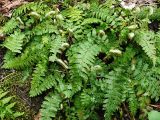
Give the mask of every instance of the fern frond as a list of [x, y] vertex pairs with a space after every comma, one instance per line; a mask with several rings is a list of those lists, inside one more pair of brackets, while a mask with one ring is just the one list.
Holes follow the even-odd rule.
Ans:
[[88, 92], [87, 90], [83, 92], [82, 92], [80, 96], [80, 100], [82, 105], [82, 107], [86, 107], [87, 108], [89, 106], [93, 105], [95, 101], [95, 99], [93, 95], [89, 95], [91, 94], [89, 90]]
[[47, 89], [45, 88], [41, 88], [40, 90], [40, 85], [41, 87], [43, 80], [44, 82], [44, 80], [43, 76], [44, 78], [47, 70], [47, 65], [46, 61], [44, 61], [39, 63], [38, 63], [34, 72], [32, 76], [33, 76], [33, 80], [31, 82], [31, 86], [30, 93], [29, 93], [31, 97], [38, 95], [44, 90], [42, 89]]
[[15, 31], [13, 35], [12, 33], [6, 40], [3, 45], [7, 48], [13, 52], [17, 53], [21, 53], [23, 43], [25, 36], [23, 33]]
[[60, 104], [62, 100], [60, 96], [58, 95], [60, 94], [51, 93], [47, 96], [46, 96], [44, 101], [43, 102], [41, 108], [42, 106], [41, 111], [41, 120], [53, 120], [51, 119], [55, 117], [57, 112], [60, 108]]
[[144, 51], [152, 61], [155, 66], [156, 60], [156, 49], [155, 44], [154, 33], [150, 31], [140, 31], [136, 33], [135, 39], [137, 43], [141, 46]]
[[97, 23], [101, 23], [103, 22], [99, 19], [95, 18], [86, 18], [88, 19], [84, 19], [84, 22], [83, 20], [82, 25], [90, 24]]
[[105, 98], [104, 102], [103, 107], [105, 111], [105, 115], [103, 116], [105, 116], [105, 120], [111, 120], [111, 117], [113, 114], [118, 108], [122, 101], [122, 97], [121, 99], [122, 94], [119, 92], [121, 89], [118, 89], [118, 86], [114, 86], [114, 88], [108, 92], [109, 93], [105, 95], [106, 100]]
[[50, 61], [54, 62], [57, 58], [57, 54], [59, 53], [59, 54], [63, 52], [61, 50], [65, 49], [67, 46], [63, 46], [66, 44], [64, 44], [66, 40], [66, 39], [60, 36], [58, 36], [54, 39], [53, 40], [51, 43], [50, 53], [52, 53], [52, 54], [49, 58]]
[[149, 13], [149, 7], [142, 7], [141, 10], [141, 12], [138, 12], [137, 16], [139, 19], [143, 19], [148, 17]]
[[2, 29], [4, 33], [8, 33], [6, 34], [13, 32], [16, 27], [18, 26], [18, 21], [14, 18], [11, 19], [4, 25]]
[[80, 21], [82, 19], [83, 15], [82, 13], [84, 12], [80, 10], [75, 7], [69, 7], [69, 8], [63, 11], [62, 10], [62, 14], [66, 17], [67, 17], [72, 21]]
[[110, 15], [114, 12], [112, 10], [107, 7], [101, 6], [99, 6], [92, 4], [91, 9], [91, 16], [99, 19], [103, 21], [107, 21], [107, 23], [110, 23], [113, 19], [114, 17]]
[[26, 4], [25, 4], [14, 10], [13, 15], [14, 16], [19, 17], [17, 16], [21, 16], [27, 13], [27, 12], [34, 11], [38, 12], [39, 13], [45, 13], [46, 10], [50, 9], [48, 6], [39, 2], [30, 2]]
[[[56, 27], [51, 21], [46, 21], [46, 20], [42, 22], [33, 28], [32, 33], [35, 35], [41, 35], [49, 33], [53, 33], [58, 31]], [[46, 26], [47, 26], [47, 27], [46, 28]]]
[[88, 42], [86, 42], [72, 46], [68, 53], [68, 57], [70, 66], [70, 73], [74, 79], [81, 77], [85, 79], [86, 81], [88, 78], [88, 76], [87, 75], [90, 70], [90, 68], [93, 64], [95, 59], [95, 56], [99, 53], [100, 49], [98, 46]]
[[[57, 81], [62, 81], [62, 78], [58, 72], [54, 72], [54, 74], [47, 75], [46, 77], [42, 76], [40, 79], [35, 78], [34, 80], [34, 76], [32, 81], [31, 84], [30, 96], [32, 97], [42, 94], [42, 92], [46, 91], [47, 90], [52, 88], [53, 87], [57, 87]], [[65, 94], [67, 92], [66, 90]], [[35, 74], [37, 74], [36, 72]], [[37, 79], [37, 81], [35, 80]], [[38, 83], [40, 84], [37, 84]]]
[[[160, 89], [159, 84], [160, 86], [159, 78], [160, 74], [158, 73], [157, 68], [152, 68], [147, 64], [143, 64], [142, 61], [139, 61], [137, 65], [136, 63], [136, 68], [133, 75], [134, 75], [134, 79], [140, 82], [137, 82], [143, 91], [145, 91], [144, 95], [145, 94], [149, 96], [153, 99], [155, 99], [155, 101], [158, 101], [160, 96], [160, 91], [159, 91]], [[156, 70], [157, 72], [154, 71]]]
[[[128, 95], [129, 108], [133, 116], [135, 115], [139, 106], [138, 107], [138, 102], [137, 97], [134, 90], [133, 86], [132, 85], [129, 89], [128, 87], [128, 91], [127, 89], [129, 96]], [[132, 88], [131, 89], [131, 87], [132, 87]]]
[[4, 65], [1, 67], [5, 68], [18, 69], [28, 67], [34, 64], [37, 59], [38, 61], [39, 57], [38, 57], [41, 52], [39, 46], [36, 46], [37, 42], [32, 43], [29, 47], [27, 47], [24, 51], [20, 56], [16, 57], [15, 56], [13, 53], [9, 52], [9, 54], [6, 54], [4, 62]]
[[123, 88], [124, 86], [123, 85], [126, 80], [125, 81], [124, 73], [122, 73], [122, 70], [118, 68], [119, 69], [114, 70], [116, 71], [111, 71], [108, 76], [107, 74], [105, 79], [107, 80], [108, 86], [108, 90], [106, 92], [105, 97], [104, 95], [105, 99], [104, 102], [103, 107], [105, 111], [105, 119], [107, 120], [111, 120], [111, 117], [116, 110], [117, 110], [119, 106], [122, 102], [123, 99], [122, 99], [124, 88]]

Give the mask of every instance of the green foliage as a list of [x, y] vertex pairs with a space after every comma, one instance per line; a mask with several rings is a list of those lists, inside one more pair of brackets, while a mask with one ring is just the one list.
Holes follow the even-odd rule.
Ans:
[[116, 72], [113, 71], [109, 73], [110, 74], [106, 76], [108, 84], [108, 90], [106, 90], [105, 98], [107, 99], [104, 100], [104, 104], [103, 106], [105, 110], [105, 119], [108, 120], [106, 119], [110, 120], [113, 113], [114, 112], [117, 110], [119, 105], [121, 104], [122, 100], [122, 93], [121, 93], [123, 90], [123, 86], [119, 86], [121, 85], [119, 84], [123, 85], [124, 80], [125, 81], [122, 75], [119, 74], [122, 74], [120, 69], [120, 73], [119, 70], [114, 71]]
[[13, 98], [13, 96], [8, 96], [10, 97], [7, 96], [8, 92], [3, 92], [5, 91], [0, 90], [0, 119], [2, 120], [6, 120], [15, 119], [23, 115], [25, 113], [19, 112], [14, 110], [14, 107], [16, 103], [11, 101]]
[[[160, 61], [160, 44], [159, 39], [160, 34], [148, 29], [149, 21], [160, 19], [156, 14], [159, 8], [152, 9], [152, 7], [140, 8], [140, 11], [137, 10], [129, 11], [119, 7], [119, 3], [113, 0], [109, 0], [103, 3], [100, 3], [94, 0], [90, 2], [66, 1], [62, 2], [54, 1], [54, 5], [52, 6], [52, 1], [32, 2], [21, 6], [14, 11], [12, 17], [2, 28], [3, 32], [6, 36], [6, 40], [4, 41], [3, 45], [7, 50], [4, 60], [3, 68], [19, 70], [26, 74], [23, 75], [32, 76], [30, 93], [31, 98], [45, 93], [46, 97], [42, 104], [41, 112], [42, 120], [60, 119], [75, 120], [96, 120], [103, 119], [110, 120], [114, 117], [114, 113], [118, 111], [122, 104], [128, 103], [129, 113], [133, 119], [138, 110], [143, 111], [152, 100], [158, 101], [160, 96], [160, 81], [159, 83], [160, 73], [159, 69]], [[102, 115], [98, 112], [102, 110]]]
[[60, 109], [61, 97], [57, 94], [52, 93], [50, 94], [47, 96], [46, 96], [44, 101], [42, 105], [42, 109], [41, 110], [42, 116], [41, 120], [52, 120], [52, 118], [56, 117], [56, 114], [59, 109]]
[[13, 31], [18, 25], [18, 20], [17, 22], [16, 18], [13, 18], [9, 20], [10, 21], [6, 23], [5, 26], [4, 28], [3, 26], [3, 30], [6, 34], [7, 33], [13, 32]]
[[23, 40], [25, 37], [25, 35], [20, 33], [21, 32], [17, 33], [19, 32], [15, 32], [14, 34], [10, 35], [10, 37], [7, 37], [9, 38], [5, 41], [4, 46], [13, 52], [17, 53], [21, 53], [22, 46], [23, 42]]
[[99, 53], [100, 50], [98, 46], [90, 43], [89, 42], [85, 42], [85, 43], [78, 44], [74, 46], [72, 46], [68, 54], [68, 58], [70, 66], [71, 71], [70, 69], [71, 78], [74, 79], [80, 79], [81, 77], [85, 80], [89, 79], [88, 78], [87, 76], [89, 71], [90, 71], [90, 67], [93, 66], [94, 60], [95, 60], [95, 56]]
[[154, 36], [155, 38], [155, 36], [153, 32], [145, 31], [140, 31], [138, 32], [137, 33], [135, 39], [138, 43], [141, 47], [142, 45], [142, 48], [148, 56], [153, 62], [154, 65], [156, 62], [156, 55], [155, 40]]

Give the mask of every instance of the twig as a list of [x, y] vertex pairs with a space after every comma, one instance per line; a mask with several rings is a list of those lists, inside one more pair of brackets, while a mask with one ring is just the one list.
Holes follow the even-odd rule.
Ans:
[[160, 109], [160, 105], [154, 105], [150, 104], [151, 107], [154, 107]]

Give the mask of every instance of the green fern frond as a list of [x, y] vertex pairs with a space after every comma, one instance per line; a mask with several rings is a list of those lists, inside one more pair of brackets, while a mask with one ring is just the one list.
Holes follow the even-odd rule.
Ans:
[[89, 95], [91, 94], [89, 90], [88, 92], [87, 90], [83, 92], [82, 92], [80, 96], [80, 100], [82, 105], [82, 107], [86, 107], [87, 108], [89, 106], [93, 105], [95, 101], [95, 99], [93, 95]]
[[95, 59], [95, 56], [99, 53], [100, 49], [98, 46], [88, 42], [86, 42], [72, 46], [68, 53], [68, 57], [70, 66], [70, 73], [74, 79], [81, 77], [85, 79], [86, 80], [88, 79], [88, 75], [87, 77], [89, 70], [90, 72], [90, 68], [93, 64]]
[[18, 26], [18, 21], [14, 18], [11, 19], [4, 25], [2, 29], [4, 33], [8, 33], [6, 34], [13, 32], [16, 27]]
[[63, 11], [62, 10], [62, 14], [66, 17], [67, 17], [72, 21], [80, 21], [82, 19], [83, 15], [82, 13], [84, 12], [80, 10], [75, 7], [69, 7], [69, 8]]
[[42, 88], [40, 87], [45, 79], [44, 79], [47, 69], [47, 65], [46, 61], [45, 61], [38, 63], [34, 72], [32, 76], [33, 76], [33, 80], [31, 82], [31, 86], [30, 93], [29, 93], [31, 97], [38, 95], [41, 93], [42, 93], [43, 89], [47, 89], [46, 88]]
[[[35, 27], [34, 29], [33, 27], [32, 33], [35, 35], [43, 35], [44, 34], [57, 32], [57, 28], [56, 27], [51, 21], [46, 21], [46, 20], [42, 22], [36, 26]], [[46, 28], [46, 26], [47, 26], [47, 27]]]
[[96, 5], [92, 4], [91, 9], [91, 16], [101, 20], [103, 21], [107, 21], [107, 23], [110, 23], [113, 19], [115, 17], [110, 15], [113, 14], [113, 11], [107, 7], [101, 6]]
[[138, 102], [137, 97], [133, 88], [132, 86], [132, 88], [128, 88], [128, 90], [127, 90], [129, 93], [128, 100], [129, 104], [129, 108], [133, 116], [135, 115], [139, 106], [138, 107]]
[[135, 80], [140, 81], [138, 82], [137, 82], [142, 90], [145, 91], [146, 96], [150, 96], [153, 99], [155, 99], [155, 101], [158, 101], [160, 96], [160, 91], [159, 93], [160, 88], [159, 86], [160, 84], [159, 79], [156, 78], [159, 78], [160, 75], [157, 71], [156, 73], [157, 69], [156, 67], [154, 68], [149, 68], [151, 67], [147, 64], [143, 64], [142, 61], [139, 61], [137, 65], [136, 63], [136, 68], [133, 75]]
[[90, 24], [97, 23], [101, 23], [103, 22], [99, 19], [95, 18], [86, 18], [88, 19], [84, 19], [84, 22], [83, 20], [82, 25]]
[[106, 100], [105, 98], [104, 102], [103, 107], [105, 111], [105, 115], [103, 116], [105, 116], [105, 120], [111, 120], [111, 117], [113, 114], [118, 108], [122, 101], [122, 97], [121, 99], [122, 94], [118, 91], [121, 91], [121, 89], [118, 89], [118, 86], [114, 86], [114, 88], [108, 92], [109, 93], [105, 95]]
[[149, 15], [149, 7], [142, 7], [141, 10], [141, 12], [138, 12], [137, 15], [138, 18], [141, 19], [147, 18]]
[[10, 69], [14, 69], [12, 68], [17, 69], [24, 68], [33, 64], [32, 61], [32, 60], [36, 59], [34, 55], [34, 57], [29, 55], [29, 53], [24, 53], [20, 56], [18, 57], [14, 57], [14, 59], [12, 55], [11, 57], [13, 58], [8, 59], [10, 60], [6, 59], [5, 58], [4, 63], [2, 67], [5, 68]]
[[155, 66], [156, 60], [156, 51], [155, 42], [154, 33], [150, 31], [138, 31], [136, 34], [135, 39], [137, 43], [141, 46], [144, 51], [152, 61]]
[[[160, 96], [160, 92], [158, 91], [160, 91], [160, 87], [158, 86], [160, 86], [160, 82], [157, 80], [155, 79], [157, 78], [153, 78], [153, 81], [152, 79], [150, 83], [149, 81], [148, 90], [147, 90], [151, 95], [150, 94], [151, 98], [151, 99], [155, 99], [155, 101], [158, 101]], [[159, 76], [158, 75], [158, 77], [159, 77]]]
[[42, 106], [41, 111], [41, 120], [52, 120], [52, 118], [56, 117], [56, 114], [59, 109], [60, 111], [60, 104], [62, 100], [60, 96], [59, 95], [59, 94], [50, 93], [48, 96], [46, 96], [44, 101], [43, 102], [41, 108]]
[[34, 11], [38, 12], [39, 13], [45, 13], [46, 10], [50, 9], [48, 6], [39, 2], [30, 2], [26, 4], [25, 4], [14, 10], [13, 15], [14, 16], [19, 17], [17, 16], [21, 16], [27, 13], [27, 12]]
[[103, 107], [105, 111], [105, 115], [104, 115], [106, 120], [111, 120], [111, 118], [113, 114], [119, 107], [122, 102], [123, 99], [122, 99], [124, 88], [124, 86], [123, 85], [126, 80], [126, 79], [123, 75], [125, 74], [122, 71], [124, 70], [118, 68], [114, 71], [111, 71], [108, 75], [107, 74], [105, 79], [107, 80], [108, 86], [108, 90], [106, 92], [105, 97], [104, 95], [105, 99], [104, 102]]
[[[42, 76], [43, 77], [39, 77], [41, 78], [39, 79], [35, 78], [34, 80], [34, 76], [32, 81], [31, 84], [30, 96], [32, 97], [42, 94], [42, 92], [46, 91], [47, 90], [53, 88], [51, 87], [56, 87], [56, 89], [58, 89], [57, 87], [57, 83], [58, 81], [62, 81], [62, 78], [58, 72], [54, 72], [54, 74], [47, 75], [46, 77]], [[67, 91], [64, 92], [67, 94]], [[38, 74], [37, 72], [36, 74]], [[37, 81], [35, 80], [37, 79]], [[38, 83], [40, 84], [37, 84]]]
[[66, 43], [65, 45], [65, 43], [66, 39], [60, 36], [58, 36], [54, 39], [53, 40], [51, 43], [50, 53], [52, 53], [52, 54], [49, 58], [49, 60], [53, 62], [56, 61], [57, 57], [57, 54], [61, 54], [63, 50], [64, 50], [70, 45]]
[[7, 50], [5, 55], [4, 56], [3, 60], [4, 58], [4, 63], [7, 63], [5, 61], [9, 61], [14, 59], [15, 58], [15, 54], [17, 54], [12, 52], [13, 51]]
[[35, 61], [39, 59], [39, 57], [38, 57], [40, 53], [41, 53], [40, 48], [39, 46], [36, 46], [37, 42], [33, 42], [30, 46], [25, 49], [27, 50], [24, 50], [24, 51], [20, 56], [16, 57], [15, 56], [13, 53], [9, 52], [9, 54], [6, 54], [4, 62], [4, 65], [1, 67], [5, 68], [9, 68], [14, 69], [12, 68], [16, 69], [25, 68], [34, 64]]
[[6, 40], [3, 45], [7, 48], [13, 52], [17, 53], [21, 53], [23, 43], [25, 36], [24, 34], [19, 32], [15, 31], [13, 35], [12, 33]]

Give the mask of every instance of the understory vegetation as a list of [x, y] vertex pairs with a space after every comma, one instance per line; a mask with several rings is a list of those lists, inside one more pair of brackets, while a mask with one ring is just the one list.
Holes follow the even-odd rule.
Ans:
[[103, 2], [99, 2], [95, 0], [85, 1], [72, 1], [67, 0], [63, 1], [50, 0], [42, 1], [32, 2], [22, 5], [13, 11], [12, 17], [5, 23], [1, 30], [1, 34], [5, 35], [5, 39], [1, 47], [8, 49], [4, 57], [4, 63], [2, 68], [15, 70], [21, 72], [22, 81], [29, 81], [31, 86], [29, 93], [30, 97], [45, 96], [40, 109], [40, 120], [99, 120], [103, 119], [107, 120], [111, 120], [118, 116], [117, 120], [122, 120], [126, 111], [130, 120], [143, 120], [147, 118], [147, 113], [153, 109], [150, 105], [159, 101], [160, 93], [160, 33], [158, 24], [160, 19], [160, 9], [157, 5], [143, 6], [137, 6], [131, 10], [127, 10], [120, 6], [120, 2], [115, 0], [108, 0]]

